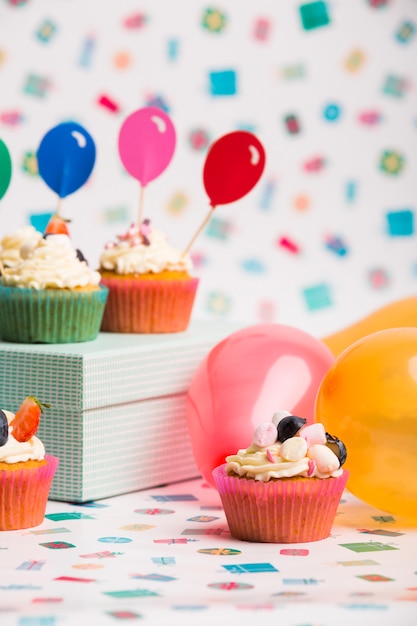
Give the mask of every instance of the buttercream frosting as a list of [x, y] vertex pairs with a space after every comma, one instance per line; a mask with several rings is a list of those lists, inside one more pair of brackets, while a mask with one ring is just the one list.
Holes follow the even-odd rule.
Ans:
[[26, 226], [15, 231], [14, 233], [4, 236], [0, 242], [0, 259], [4, 267], [12, 267], [18, 263], [21, 259], [20, 254], [21, 247], [27, 244], [36, 243], [42, 238], [42, 234], [32, 226]]
[[4, 285], [24, 288], [43, 289], [53, 288], [58, 289], [69, 289], [90, 287], [99, 285], [101, 278], [99, 272], [91, 269], [85, 261], [78, 258], [77, 251], [73, 248], [70, 238], [66, 235], [58, 234], [39, 239], [34, 245], [30, 244], [21, 248], [21, 259], [14, 267], [4, 269], [2, 280]]
[[144, 229], [144, 223], [139, 227], [133, 223], [126, 233], [117, 236], [117, 240], [108, 242], [100, 257], [100, 269], [114, 272], [121, 275], [131, 274], [158, 273], [166, 270], [171, 271], [182, 271], [189, 272], [192, 268], [192, 262], [188, 253], [184, 255], [181, 251], [170, 245], [165, 234], [158, 230], [151, 227], [147, 219]]
[[[255, 432], [253, 443], [247, 448], [239, 449], [237, 453], [226, 457], [227, 473], [266, 482], [272, 479], [289, 478], [298, 476], [302, 477], [326, 479], [332, 477], [339, 477], [343, 472], [339, 458], [326, 444], [326, 434], [322, 425], [306, 426], [301, 427], [295, 436], [289, 437], [282, 442], [278, 440], [276, 435], [271, 439], [271, 423], [261, 424]], [[279, 422], [272, 425], [276, 428]], [[279, 417], [284, 420], [285, 415]], [[261, 430], [263, 435], [258, 435]]]

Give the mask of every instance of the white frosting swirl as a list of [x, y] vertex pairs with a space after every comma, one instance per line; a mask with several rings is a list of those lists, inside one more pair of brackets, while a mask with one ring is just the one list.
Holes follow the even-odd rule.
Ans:
[[18, 229], [15, 233], [5, 236], [0, 242], [0, 258], [4, 267], [12, 267], [20, 261], [20, 251], [22, 246], [29, 243], [35, 244], [42, 238], [42, 234], [32, 226], [28, 226]]
[[[228, 474], [235, 474], [256, 480], [266, 482], [272, 479], [289, 478], [297, 476], [309, 478], [318, 478], [322, 479], [339, 476], [343, 473], [339, 459], [333, 451], [326, 445], [322, 443], [309, 443], [302, 435], [298, 434], [287, 439], [283, 442], [267, 440], [269, 434], [264, 427], [265, 442], [253, 441], [251, 446], [245, 449], [240, 449], [237, 453], [226, 457], [227, 469]], [[298, 433], [302, 433], [302, 428]]]
[[188, 271], [192, 269], [192, 263], [189, 254], [183, 255], [181, 251], [169, 245], [166, 236], [160, 231], [153, 229], [147, 234], [148, 246], [138, 238], [124, 238], [115, 243], [111, 242], [107, 245], [100, 258], [100, 269], [109, 270], [121, 275], [129, 274], [158, 273], [165, 270], [176, 271]]
[[76, 251], [72, 246], [70, 238], [66, 235], [61, 234], [57, 235], [50, 235], [45, 238], [41, 238], [34, 246], [29, 246], [23, 250], [20, 262], [12, 268], [5, 269], [2, 279], [4, 285], [26, 288], [41, 289], [53, 288], [58, 289], [73, 289], [79, 287], [98, 286], [101, 279], [99, 272], [90, 269], [86, 262], [78, 259]]
[[9, 425], [9, 434], [7, 442], [2, 446], [0, 446], [0, 462], [8, 463], [11, 464], [19, 462], [25, 462], [30, 460], [39, 461], [45, 459], [45, 450], [44, 445], [39, 438], [35, 436], [31, 437], [27, 442], [18, 442], [13, 436], [13, 429], [10, 424], [14, 417], [14, 413], [3, 409], [3, 411], [7, 418]]

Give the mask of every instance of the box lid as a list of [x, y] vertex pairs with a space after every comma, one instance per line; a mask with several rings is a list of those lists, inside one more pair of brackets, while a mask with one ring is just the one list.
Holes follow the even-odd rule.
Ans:
[[94, 341], [70, 344], [17, 344], [0, 341], [0, 378], [1, 382], [0, 407], [15, 411], [25, 395], [34, 395], [42, 401], [75, 411], [102, 407], [184, 392], [188, 388], [192, 375], [201, 361], [216, 344], [240, 327], [235, 323], [218, 320], [193, 320], [186, 332], [148, 335], [134, 334], [100, 333]]

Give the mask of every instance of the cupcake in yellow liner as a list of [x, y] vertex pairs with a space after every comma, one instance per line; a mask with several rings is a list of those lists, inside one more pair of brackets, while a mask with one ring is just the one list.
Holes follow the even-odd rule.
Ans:
[[37, 241], [31, 241], [20, 248], [20, 261], [12, 267], [3, 269], [0, 287], [0, 327], [3, 340], [21, 343], [66, 343], [88, 341], [96, 338], [99, 332], [108, 290], [100, 282], [100, 274], [90, 268], [86, 262], [72, 246], [70, 239], [66, 234], [48, 235]]
[[0, 410], [0, 531], [16, 530], [38, 526], [44, 519], [46, 507], [50, 489], [59, 461], [56, 457], [46, 454], [43, 443], [35, 436], [38, 426], [43, 406], [34, 396], [27, 396], [15, 414], [6, 410]]
[[262, 424], [255, 430], [253, 441], [249, 447], [226, 457], [226, 462], [213, 470], [213, 475], [221, 500], [231, 534], [238, 539], [254, 542], [287, 543], [311, 542], [324, 539], [330, 535], [339, 503], [348, 479], [348, 472], [341, 467], [346, 459], [346, 449], [343, 442], [325, 432], [324, 426], [319, 423], [306, 426], [306, 420], [283, 411], [278, 411], [270, 422]]
[[0, 261], [2, 268], [9, 268], [15, 266], [20, 260], [20, 250], [22, 246], [32, 242], [36, 243], [42, 238], [42, 234], [32, 226], [26, 226], [16, 230], [14, 233], [6, 235], [0, 240]]
[[100, 258], [100, 270], [102, 284], [108, 287], [109, 292], [102, 323], [101, 330], [107, 332], [130, 333], [168, 333], [184, 331], [188, 327], [198, 285], [198, 278], [191, 277], [192, 263], [188, 254], [183, 255], [180, 251], [169, 245], [164, 234], [156, 229], [151, 228], [149, 220], [144, 220], [139, 227], [135, 224], [131, 225], [127, 232], [117, 237], [117, 241], [108, 242]]

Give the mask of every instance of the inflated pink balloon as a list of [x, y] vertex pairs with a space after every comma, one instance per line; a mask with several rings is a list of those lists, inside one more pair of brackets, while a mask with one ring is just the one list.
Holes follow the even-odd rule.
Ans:
[[203, 182], [212, 207], [233, 202], [241, 198], [251, 191], [258, 181], [263, 172], [265, 164], [265, 150], [257, 137], [248, 131], [234, 131], [221, 137], [213, 143], [208, 152], [203, 171]]
[[157, 107], [146, 107], [136, 111], [126, 118], [120, 129], [118, 143], [119, 155], [124, 166], [131, 176], [138, 180], [143, 186], [159, 176], [166, 168], [172, 159], [176, 143], [176, 134], [172, 121], [166, 113]]
[[314, 423], [314, 408], [317, 391], [324, 376], [336, 359], [329, 349], [319, 340], [305, 332], [287, 325], [275, 324], [260, 324], [238, 330], [215, 346], [202, 361], [193, 375], [187, 395], [187, 422], [196, 464], [203, 477], [213, 486], [212, 470], [224, 461], [226, 456], [250, 445], [256, 426], [272, 419], [273, 414], [280, 410], [286, 410], [295, 415], [306, 418], [308, 423]]

